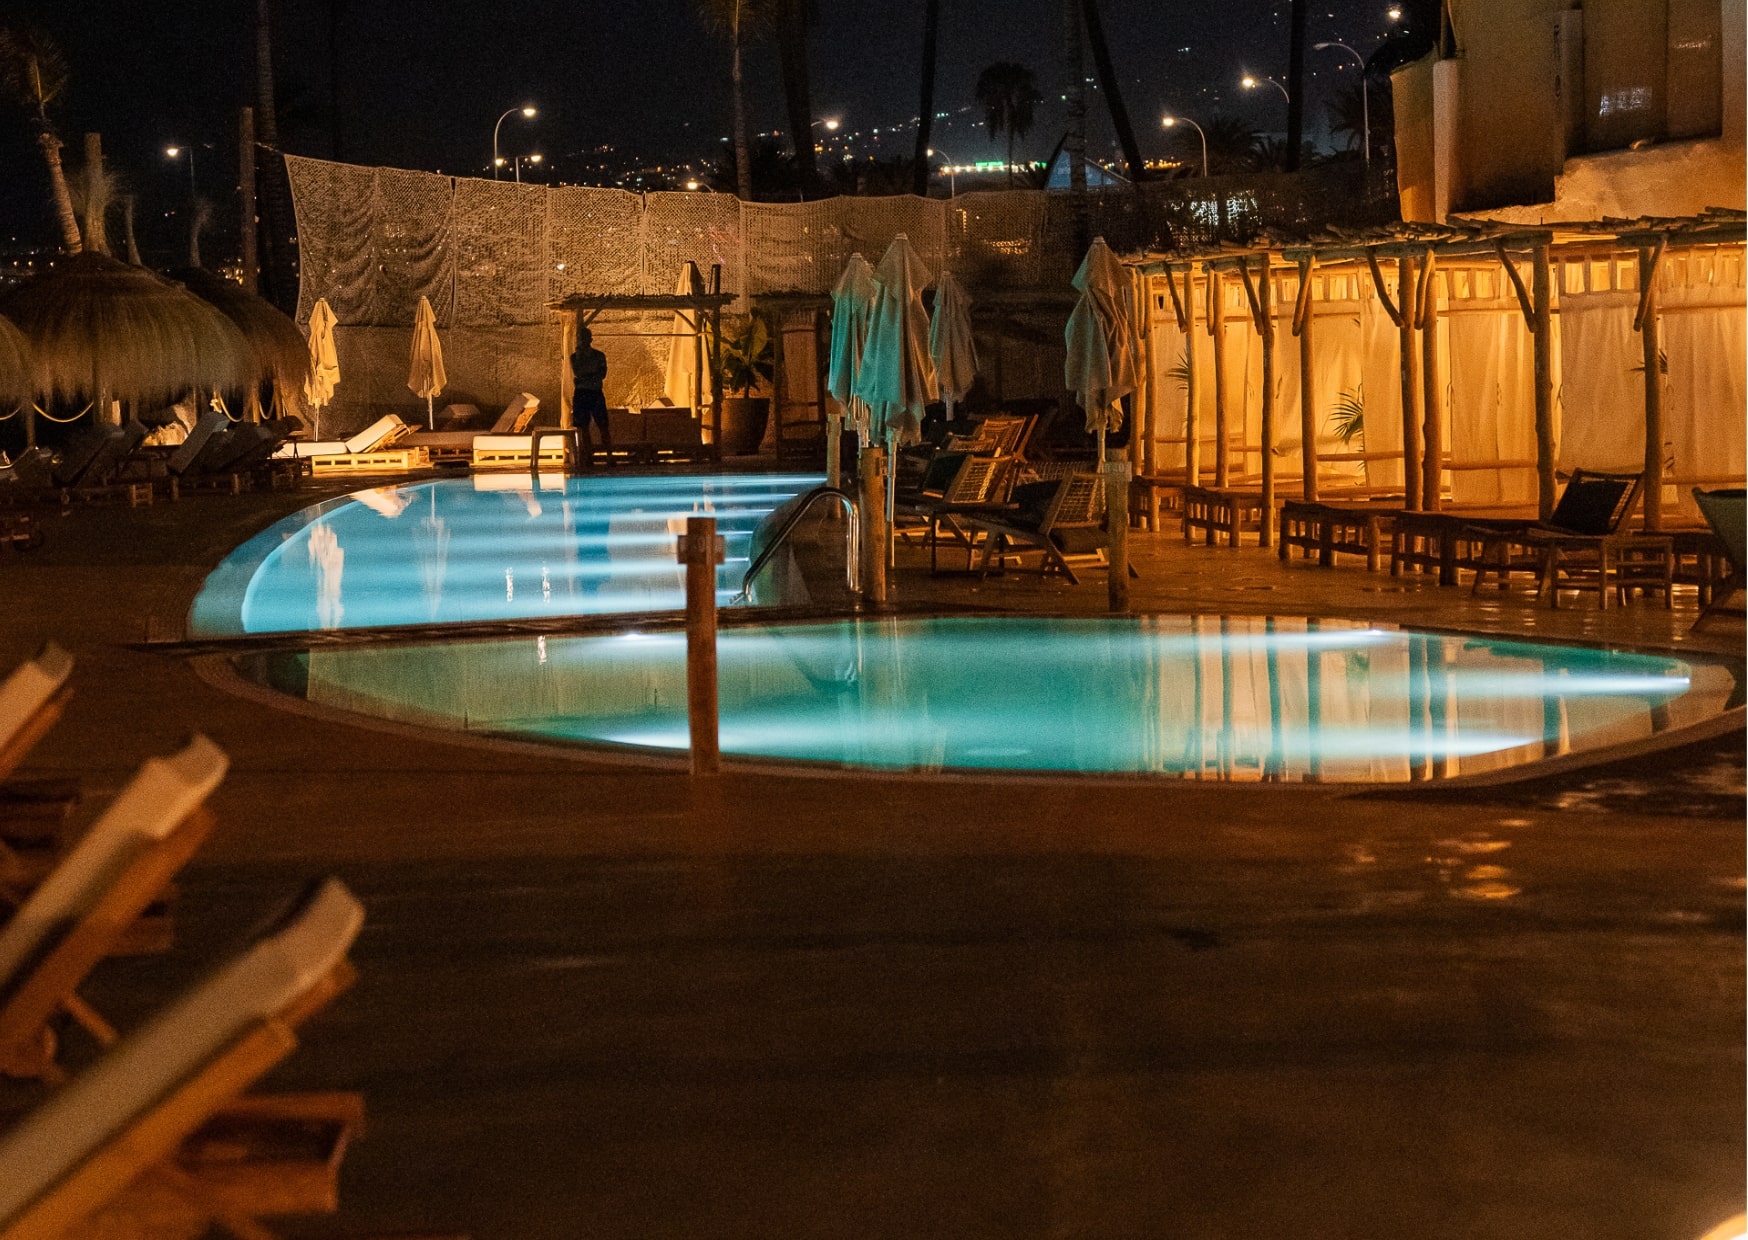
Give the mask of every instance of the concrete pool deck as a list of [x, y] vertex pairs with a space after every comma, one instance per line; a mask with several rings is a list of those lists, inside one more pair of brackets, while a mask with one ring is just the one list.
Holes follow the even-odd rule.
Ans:
[[[309, 876], [338, 873], [368, 906], [357, 987], [315, 1022], [274, 1084], [363, 1089], [372, 1125], [346, 1159], [341, 1217], [287, 1226], [291, 1236], [462, 1229], [483, 1240], [681, 1236], [1620, 1237], [1692, 1240], [1743, 1205], [1743, 749], [1739, 730], [1668, 753], [1503, 788], [1358, 795], [1342, 789], [728, 774], [703, 788], [665, 771], [589, 766], [284, 711], [210, 685], [184, 660], [134, 646], [174, 618], [226, 550], [319, 492], [51, 516], [43, 550], [0, 558], [0, 666], [54, 636], [78, 657], [71, 707], [24, 774], [80, 776], [95, 808], [141, 761], [200, 729], [232, 753], [214, 840], [184, 877], [175, 953], [105, 964], [88, 995], [126, 1026], [231, 947]], [[1188, 548], [1171, 532], [1136, 536], [1135, 609], [1343, 615], [1500, 633], [1684, 648], [1693, 607], [1549, 610], [1349, 568], [1282, 567], [1270, 552]], [[1030, 577], [933, 579], [901, 553], [900, 601], [1070, 612], [1104, 610], [1102, 573], [1076, 589]], [[1741, 655], [1742, 635], [1724, 630], [1692, 646]], [[28, 1106], [30, 1090], [6, 1085], [0, 1102]]]

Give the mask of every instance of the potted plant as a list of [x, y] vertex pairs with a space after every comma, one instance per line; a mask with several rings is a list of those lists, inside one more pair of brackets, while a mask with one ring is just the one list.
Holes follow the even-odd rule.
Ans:
[[770, 398], [751, 396], [752, 391], [773, 379], [773, 344], [764, 318], [755, 315], [749, 317], [740, 330], [724, 338], [721, 347], [721, 379], [724, 390], [734, 394], [724, 399], [722, 412], [723, 450], [727, 455], [751, 455], [757, 453], [764, 436], [769, 415]]

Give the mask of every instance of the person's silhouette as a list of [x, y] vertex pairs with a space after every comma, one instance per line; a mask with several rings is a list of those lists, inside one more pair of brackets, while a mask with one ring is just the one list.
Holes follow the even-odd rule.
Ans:
[[592, 334], [588, 328], [579, 326], [577, 336], [577, 346], [570, 359], [573, 387], [573, 425], [581, 431], [583, 457], [587, 467], [593, 468], [593, 445], [590, 425], [598, 423], [607, 464], [612, 464], [612, 444], [609, 415], [602, 390], [608, 367], [606, 356], [592, 345]]

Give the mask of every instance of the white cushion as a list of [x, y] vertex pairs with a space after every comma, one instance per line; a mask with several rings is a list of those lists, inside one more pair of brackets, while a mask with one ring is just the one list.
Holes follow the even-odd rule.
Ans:
[[20, 1213], [126, 1129], [169, 1092], [213, 1060], [251, 1026], [282, 1011], [308, 991], [344, 959], [362, 924], [363, 908], [342, 883], [330, 878], [294, 920], [209, 977], [112, 1049], [99, 1062], [45, 1101], [0, 1141], [0, 1228], [14, 1221]]
[[168, 758], [150, 758], [75, 846], [30, 895], [0, 932], [0, 996], [4, 996], [46, 949], [51, 936], [70, 930], [103, 896], [128, 863], [150, 842], [162, 839], [208, 797], [228, 769], [228, 757], [215, 743], [198, 735], [181, 751]]
[[0, 747], [8, 744], [61, 688], [70, 674], [73, 663], [71, 655], [50, 641], [36, 657], [21, 664], [0, 684]]
[[350, 454], [360, 454], [372, 451], [380, 446], [398, 431], [404, 429], [406, 425], [397, 415], [387, 415], [346, 440], [346, 451]]

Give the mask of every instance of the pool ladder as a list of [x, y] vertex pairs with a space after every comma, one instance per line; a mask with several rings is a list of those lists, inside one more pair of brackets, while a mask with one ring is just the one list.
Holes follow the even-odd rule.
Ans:
[[802, 495], [796, 507], [784, 521], [768, 544], [752, 561], [743, 578], [741, 589], [730, 602], [737, 604], [749, 601], [752, 582], [790, 538], [804, 516], [821, 500], [836, 501], [843, 509], [846, 519], [846, 551], [845, 568], [846, 588], [859, 605], [862, 596], [859, 586], [860, 540], [859, 517], [854, 499], [847, 491], [823, 484]]

